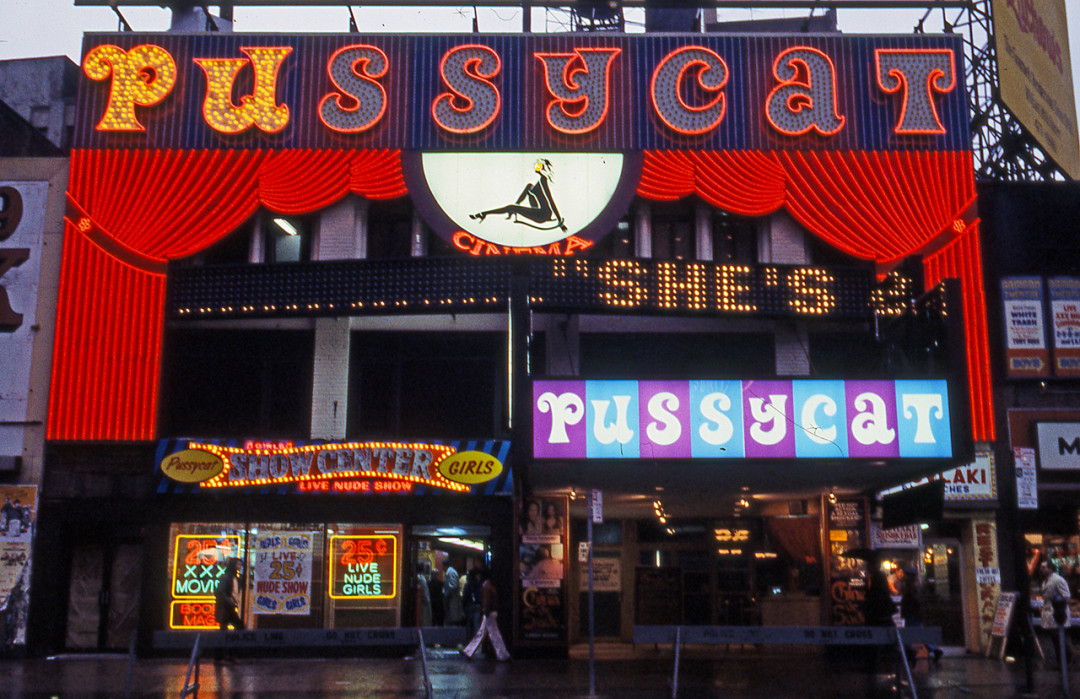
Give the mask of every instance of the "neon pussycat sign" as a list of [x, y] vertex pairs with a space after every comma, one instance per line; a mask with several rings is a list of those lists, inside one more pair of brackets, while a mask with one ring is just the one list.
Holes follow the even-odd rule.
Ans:
[[941, 380], [725, 380], [591, 380], [535, 381], [533, 388], [533, 453], [535, 458], [574, 459], [801, 458], [846, 459], [947, 458], [952, 456], [952, 438], [947, 381]]
[[76, 147], [280, 147], [384, 147], [408, 150], [581, 150], [630, 150], [693, 146], [715, 148], [963, 149], [967, 134], [963, 90], [957, 90], [959, 39], [940, 36], [866, 37], [686, 35], [675, 36], [623, 35], [592, 37], [558, 35], [412, 36], [386, 35], [194, 35], [128, 34], [88, 36], [82, 64], [84, 78]]

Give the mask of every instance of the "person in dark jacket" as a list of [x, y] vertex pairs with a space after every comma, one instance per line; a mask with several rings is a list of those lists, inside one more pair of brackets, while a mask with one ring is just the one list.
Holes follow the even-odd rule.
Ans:
[[499, 661], [507, 661], [511, 659], [500, 632], [497, 621], [498, 591], [491, 577], [490, 571], [485, 568], [481, 573], [484, 582], [481, 587], [481, 609], [483, 616], [480, 628], [465, 648], [461, 650], [462, 655], [470, 659], [486, 638], [490, 640]]
[[444, 595], [442, 573], [437, 568], [433, 568], [431, 574], [428, 584], [431, 601], [431, 622], [433, 626], [443, 626], [445, 617]]

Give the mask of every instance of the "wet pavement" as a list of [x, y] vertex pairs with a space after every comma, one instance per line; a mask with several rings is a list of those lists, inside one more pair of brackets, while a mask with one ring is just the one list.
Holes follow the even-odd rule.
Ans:
[[[913, 693], [906, 686], [898, 694], [894, 677], [884, 661], [873, 675], [849, 653], [829, 657], [814, 648], [691, 646], [681, 651], [677, 697], [910, 697]], [[200, 664], [198, 697], [425, 697], [424, 664], [418, 654], [401, 658], [337, 658], [331, 659], [277, 658], [244, 659], [220, 663], [204, 658]], [[0, 660], [0, 697], [180, 697], [188, 665], [185, 659], [135, 659], [120, 655], [68, 655], [45, 659]], [[591, 696], [587, 645], [575, 646], [567, 659], [518, 659], [506, 664], [478, 657], [469, 661], [450, 648], [429, 649], [427, 665], [433, 698], [505, 698], [541, 699]], [[916, 696], [934, 699], [1025, 697], [1026, 675], [1022, 663], [1011, 663], [965, 654], [962, 649], [950, 649], [937, 665], [918, 659], [913, 672]], [[595, 665], [595, 696], [622, 699], [671, 698], [674, 660], [671, 646], [597, 645]], [[1033, 697], [1063, 697], [1060, 674], [1035, 661]], [[1080, 670], [1069, 673], [1072, 697], [1080, 697]]]

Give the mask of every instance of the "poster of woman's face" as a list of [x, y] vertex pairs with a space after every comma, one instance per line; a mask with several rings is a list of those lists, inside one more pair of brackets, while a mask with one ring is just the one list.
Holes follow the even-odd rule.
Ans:
[[[520, 524], [520, 532], [523, 537], [545, 536], [561, 536], [564, 532], [566, 522], [565, 517], [566, 503], [565, 498], [528, 498], [523, 503]], [[559, 539], [552, 540], [548, 538], [543, 540], [524, 538], [525, 543], [557, 543]]]
[[521, 535], [528, 535], [541, 534], [543, 526], [540, 501], [535, 499], [526, 499], [524, 504], [521, 521]]

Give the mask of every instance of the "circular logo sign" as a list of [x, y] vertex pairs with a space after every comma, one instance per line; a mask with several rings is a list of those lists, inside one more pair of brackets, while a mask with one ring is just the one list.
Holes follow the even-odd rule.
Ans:
[[487, 482], [497, 477], [502, 471], [503, 467], [500, 461], [490, 454], [476, 451], [466, 451], [451, 455], [439, 463], [438, 470], [445, 478], [454, 482], [469, 485]]
[[441, 152], [403, 153], [404, 174], [411, 196], [430, 227], [455, 247], [474, 255], [503, 254], [516, 249], [546, 254], [568, 254], [585, 249], [614, 229], [630, 205], [641, 173], [640, 156], [616, 153], [528, 152]]
[[160, 465], [161, 469], [165, 476], [175, 481], [185, 483], [198, 483], [208, 480], [221, 473], [224, 467], [224, 462], [217, 455], [201, 450], [188, 449], [171, 454], [163, 459]]

